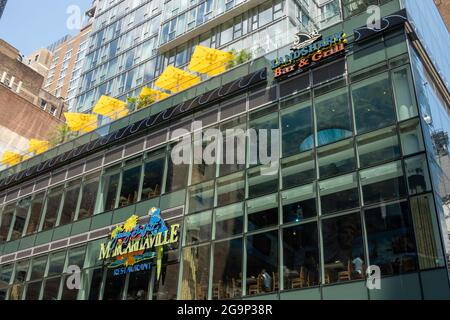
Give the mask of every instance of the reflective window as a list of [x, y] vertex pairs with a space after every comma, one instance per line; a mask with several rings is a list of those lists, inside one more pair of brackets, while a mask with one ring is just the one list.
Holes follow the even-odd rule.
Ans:
[[134, 272], [129, 275], [129, 279], [127, 291], [126, 300], [147, 300], [148, 293], [150, 281], [151, 272], [147, 271], [141, 271], [139, 272]]
[[[167, 174], [166, 185], [166, 193], [172, 192], [184, 188], [187, 184], [187, 180], [189, 169], [189, 164], [184, 163], [175, 165], [172, 160], [171, 153], [169, 153], [168, 162]], [[181, 146], [177, 146], [177, 149], [180, 150], [180, 155], [183, 150]], [[190, 155], [183, 155], [190, 159]], [[189, 147], [188, 150], [192, 148]], [[173, 145], [172, 148], [173, 150]]]
[[246, 279], [247, 285], [247, 295], [251, 295], [271, 292], [279, 290], [278, 273], [278, 231], [271, 231], [269, 232], [248, 236], [247, 237], [246, 251], [247, 259]]
[[282, 111], [281, 114], [282, 136], [282, 156], [287, 157], [309, 149], [313, 148], [313, 144], [311, 138], [313, 133], [312, 110], [310, 102], [308, 101]]
[[320, 182], [319, 186], [321, 203], [322, 214], [326, 214], [346, 210], [360, 206], [359, 205], [359, 197], [356, 176], [354, 173], [349, 175], [341, 176], [336, 178]]
[[246, 156], [242, 150], [246, 150], [246, 131], [247, 125], [246, 116], [234, 119], [229, 122], [222, 124], [220, 129], [223, 134], [223, 145], [221, 153], [222, 157], [218, 175], [222, 176], [246, 169], [245, 168]]
[[77, 247], [69, 249], [68, 254], [68, 259], [66, 269], [70, 266], [78, 266], [81, 270], [83, 267], [85, 258], [86, 248], [85, 246], [80, 246], [82, 247]]
[[56, 222], [60, 208], [63, 188], [61, 187], [57, 187], [59, 188], [51, 189], [47, 197], [46, 206], [45, 212], [43, 216], [44, 221], [43, 222], [42, 231], [49, 230], [56, 226]]
[[210, 252], [210, 245], [202, 245], [204, 246], [192, 247], [188, 247], [183, 249], [182, 259], [183, 263], [182, 279], [181, 283], [180, 296], [181, 300], [206, 300], [208, 295], [208, 282], [209, 274]]
[[295, 222], [299, 222], [306, 219], [313, 217], [317, 215], [316, 202], [316, 193], [314, 184], [308, 185], [286, 191], [281, 193], [283, 216], [283, 223]]
[[315, 98], [315, 109], [317, 128], [317, 145], [320, 146], [344, 139], [353, 135], [352, 118], [348, 98], [348, 92], [346, 87], [341, 89], [331, 92]]
[[110, 269], [107, 270], [106, 280], [104, 285], [103, 300], [121, 300], [124, 288], [126, 275], [122, 274], [120, 275], [114, 276], [114, 270]]
[[393, 104], [392, 90], [390, 84], [388, 74], [382, 74], [352, 85], [352, 94], [357, 132], [361, 133], [385, 127], [395, 122], [395, 114]]
[[53, 301], [58, 300], [58, 294], [61, 281], [61, 277], [58, 277], [54, 278], [46, 279], [43, 286], [43, 294], [42, 299], [45, 300], [49, 300]]
[[395, 127], [390, 127], [366, 134], [357, 138], [359, 161], [361, 167], [364, 167], [387, 161], [396, 159], [401, 155], [399, 139], [398, 140], [397, 131]]
[[224, 207], [218, 208], [215, 211], [215, 239], [221, 239], [233, 236], [234, 235], [241, 234], [243, 231], [243, 224], [244, 220], [243, 215], [243, 203], [238, 203], [240, 204], [235, 204]]
[[416, 194], [425, 192], [431, 190], [431, 184], [428, 172], [428, 167], [426, 157], [425, 155], [419, 155], [405, 160], [405, 167], [408, 185], [409, 190], [409, 194], [413, 195]]
[[191, 184], [194, 184], [211, 179], [213, 179], [216, 175], [216, 160], [217, 156], [216, 151], [218, 147], [215, 148], [214, 151], [208, 152], [208, 156], [211, 155], [214, 159], [214, 164], [206, 164], [204, 159], [203, 154], [206, 150], [211, 150], [209, 149], [216, 145], [217, 141], [213, 138], [207, 142], [202, 142], [200, 138], [199, 141], [194, 140], [193, 145], [194, 150], [204, 150], [198, 153], [194, 151], [194, 161], [192, 167], [192, 171]]
[[102, 190], [101, 197], [103, 206], [100, 212], [108, 211], [114, 209], [116, 205], [117, 194], [120, 177], [120, 174], [117, 168], [108, 169], [102, 179]]
[[365, 220], [367, 233], [370, 264], [379, 266], [381, 270], [382, 275], [390, 275], [408, 272], [416, 271], [417, 267], [417, 257], [412, 222], [407, 201], [366, 210], [365, 211]]
[[16, 263], [14, 281], [13, 279], [13, 284], [10, 290], [9, 296], [9, 300], [21, 300], [24, 290], [24, 284], [27, 278], [29, 267], [29, 260], [24, 260], [26, 261], [20, 261]]
[[78, 215], [78, 220], [82, 219], [87, 218], [93, 215], [95, 208], [96, 201], [99, 183], [98, 173], [97, 173], [87, 177], [83, 184], [81, 198], [80, 207]]
[[121, 188], [119, 200], [119, 207], [127, 206], [133, 204], [137, 201], [140, 182], [141, 170], [141, 165], [137, 165], [123, 169]]
[[26, 235], [29, 235], [34, 233], [38, 230], [39, 226], [39, 221], [42, 209], [43, 208], [44, 198], [45, 193], [41, 193], [34, 196], [31, 204], [31, 208], [29, 221], [28, 223]]
[[252, 198], [264, 195], [265, 194], [274, 192], [278, 191], [278, 186], [279, 180], [277, 166], [274, 170], [264, 166], [254, 168], [247, 170], [248, 184], [248, 197]]
[[69, 183], [64, 195], [64, 200], [59, 225], [65, 225], [72, 222], [75, 216], [79, 198], [81, 181], [77, 180]]
[[404, 156], [419, 152], [424, 151], [424, 147], [422, 135], [418, 119], [415, 119], [410, 121], [404, 122], [400, 124], [400, 132], [402, 148], [403, 154]]
[[319, 248], [317, 222], [294, 226], [283, 229], [283, 269], [284, 289], [291, 289], [309, 287], [319, 284]]
[[153, 300], [176, 300], [177, 296], [178, 280], [179, 268], [179, 264], [175, 263], [167, 264], [163, 263], [161, 270], [161, 274], [159, 279], [154, 275], [153, 296]]
[[216, 242], [214, 245], [214, 261], [212, 287], [212, 299], [230, 299], [242, 296], [242, 268], [243, 246], [242, 238], [228, 240], [230, 241]]
[[100, 288], [102, 283], [103, 275], [103, 268], [97, 268], [95, 269], [91, 269], [85, 270], [83, 277], [83, 283], [82, 290], [84, 290], [83, 295], [84, 299], [89, 300], [99, 300]]
[[63, 273], [65, 261], [66, 253], [66, 251], [60, 251], [62, 252], [58, 252], [50, 254], [49, 261], [48, 271], [47, 276], [59, 275]]
[[293, 187], [307, 183], [315, 179], [316, 177], [314, 155], [312, 152], [306, 152], [304, 153], [287, 158], [281, 160], [282, 176], [282, 181], [283, 189], [287, 189]]
[[276, 194], [256, 199], [247, 201], [247, 230], [251, 231], [267, 227], [278, 224], [279, 217], [278, 212], [278, 195]]
[[356, 160], [354, 148], [353, 143], [353, 139], [343, 141], [330, 145], [321, 148], [317, 150], [318, 156], [318, 163], [320, 178], [323, 179], [342, 174], [354, 171], [356, 164]]
[[196, 212], [205, 210], [210, 209], [214, 206], [214, 181], [210, 181], [208, 182], [189, 187], [189, 212]]
[[31, 198], [25, 198], [17, 202], [17, 204], [14, 219], [14, 224], [12, 230], [10, 242], [18, 239], [21, 238], [24, 231], [26, 220], [28, 215], [29, 209], [31, 202]]
[[408, 66], [392, 71], [392, 79], [394, 90], [394, 94], [396, 103], [398, 120], [400, 121], [408, 119], [417, 116], [417, 109], [415, 101], [415, 95], [412, 88], [413, 88], [410, 67]]
[[41, 293], [42, 281], [37, 281], [39, 282], [32, 282], [27, 284], [26, 289], [25, 296], [24, 300], [39, 300], [40, 294]]
[[245, 194], [245, 188], [244, 190], [245, 183], [244, 178], [244, 174], [245, 173], [241, 172], [224, 177], [217, 180], [217, 205], [221, 206], [236, 202], [240, 202], [240, 201], [244, 200]]
[[162, 190], [162, 182], [164, 171], [165, 157], [164, 153], [158, 152], [150, 155], [144, 166], [144, 175], [142, 191], [141, 200], [145, 200], [150, 199], [156, 197], [160, 195]]
[[324, 284], [347, 281], [363, 278], [366, 263], [364, 255], [363, 243], [361, 231], [360, 213], [356, 213], [349, 215], [341, 216], [336, 218], [328, 219], [322, 221], [323, 248], [324, 264]]
[[364, 200], [364, 204], [368, 204], [385, 201], [398, 198], [402, 196], [406, 195], [406, 188], [401, 162], [401, 161], [365, 170], [360, 172], [360, 176]]
[[34, 258], [32, 262], [31, 273], [30, 271], [29, 279], [27, 280], [31, 281], [35, 280], [42, 279], [44, 275], [48, 257], [47, 256], [43, 256], [43, 257]]
[[8, 287], [12, 279], [13, 275], [13, 270], [14, 266], [15, 265], [12, 264], [8, 265], [4, 265], [0, 267], [0, 301], [2, 301], [6, 299], [6, 295], [8, 290]]
[[201, 213], [197, 214], [188, 216], [185, 219], [185, 244], [195, 244], [201, 242], [206, 241], [211, 239], [211, 235], [212, 213], [211, 211]]
[[10, 228], [13, 220], [15, 207], [15, 204], [11, 204], [6, 206], [3, 210], [1, 218], [0, 235], [0, 243], [4, 243], [8, 240]]
[[[267, 159], [271, 156], [272, 148], [272, 129], [279, 129], [279, 122], [277, 109], [277, 105], [272, 106], [256, 112], [250, 115], [248, 146], [248, 161], [250, 165], [255, 165], [267, 163]], [[274, 147], [278, 148], [279, 144], [278, 141], [273, 141]]]

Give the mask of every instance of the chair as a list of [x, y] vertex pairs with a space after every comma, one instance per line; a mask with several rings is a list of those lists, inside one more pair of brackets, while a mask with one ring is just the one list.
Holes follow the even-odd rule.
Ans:
[[326, 270], [325, 273], [325, 284], [330, 284], [331, 282], [331, 272], [328, 270]]
[[274, 272], [272, 272], [272, 290], [274, 291], [278, 291], [279, 289], [279, 280], [278, 273]]
[[258, 275], [256, 279], [256, 284], [252, 284], [248, 286], [248, 293], [249, 295], [258, 294], [262, 291], [262, 286], [261, 275]]
[[214, 284], [212, 289], [213, 299], [220, 299], [224, 297], [223, 292], [223, 284], [222, 280], [218, 280], [220, 281], [216, 284]]
[[347, 270], [345, 271], [338, 272], [338, 280], [341, 281], [347, 281], [351, 280], [352, 274], [352, 262], [349, 260], [348, 259], [347, 266]]
[[306, 272], [304, 267], [301, 267], [300, 270], [299, 275], [298, 277], [291, 280], [291, 287], [292, 289], [297, 288], [302, 288], [305, 286], [306, 282], [306, 278], [305, 274]]
[[240, 285], [238, 285], [237, 280], [233, 278], [232, 279], [232, 283], [231, 290], [230, 294], [231, 294], [230, 298], [238, 297], [242, 295], [242, 290]]
[[314, 276], [313, 272], [308, 271], [307, 273], [307, 277], [306, 282], [308, 287], [315, 285]]

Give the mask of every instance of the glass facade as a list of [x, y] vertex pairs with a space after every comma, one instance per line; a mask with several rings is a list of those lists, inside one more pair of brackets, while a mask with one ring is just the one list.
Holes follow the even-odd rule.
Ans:
[[[432, 103], [442, 100], [421, 79], [434, 83], [424, 71], [402, 27], [384, 32], [367, 42], [350, 44], [345, 56], [328, 65], [317, 67], [285, 80], [274, 81], [270, 76], [266, 88], [246, 88], [236, 97], [226, 97], [210, 106], [208, 112], [196, 111], [157, 131], [149, 131], [124, 145], [114, 145], [87, 157], [82, 162], [66, 165], [62, 178], [59, 170], [37, 178], [27, 194], [15, 188], [0, 193], [0, 258], [0, 299], [87, 300], [236, 299], [266, 296], [274, 299], [318, 294], [320, 300], [333, 290], [341, 290], [342, 296], [349, 296], [350, 288], [361, 288], [362, 297], [377, 298], [365, 287], [367, 266], [377, 265], [380, 269], [382, 280], [392, 284], [413, 279], [409, 291], [426, 300], [428, 290], [422, 288], [420, 277], [437, 273], [442, 296], [450, 292], [445, 286], [448, 276], [440, 213], [444, 196], [437, 198], [445, 184], [438, 179], [443, 160], [431, 156], [430, 137], [437, 132], [427, 132], [425, 114], [430, 115], [445, 128], [450, 123], [444, 103], [437, 112]], [[164, 255], [159, 279], [154, 270], [117, 276], [98, 259], [100, 248], [112, 226], [122, 223], [133, 214], [145, 217], [151, 207], [160, 207], [167, 225], [181, 223], [180, 242]], [[279, 148], [275, 169], [268, 175], [261, 160], [261, 134], [247, 136], [241, 149], [219, 142], [214, 157], [219, 159], [233, 150], [233, 158], [242, 162], [209, 164], [194, 162], [195, 152], [186, 152], [187, 164], [174, 164], [172, 158], [182, 145], [192, 150], [209, 145], [204, 141], [198, 141], [191, 129], [193, 121], [207, 116], [212, 121], [204, 121], [202, 129], [241, 130], [279, 129], [279, 136], [269, 136]], [[173, 6], [161, 18], [171, 30], [174, 21], [174, 39], [189, 31], [191, 12], [208, 12], [208, 5], [218, 5], [213, 1], [201, 1], [190, 9], [192, 1], [184, 7]], [[325, 17], [332, 18], [336, 2], [350, 23], [360, 12], [354, 1], [332, 2], [322, 10]], [[256, 23], [270, 23], [282, 2], [258, 6]], [[78, 290], [67, 289], [68, 267], [80, 266], [82, 287]], [[61, 241], [72, 240], [45, 254], [35, 253], [40, 246]], [[229, 24], [216, 41], [233, 38], [237, 30]], [[29, 256], [6, 261], [5, 256], [31, 249], [35, 250]], [[379, 295], [407, 295], [388, 286]], [[170, 135], [178, 127], [189, 128], [183, 137]], [[194, 17], [195, 26], [207, 23]], [[232, 4], [225, 12], [239, 5], [239, 0]], [[268, 68], [269, 60], [254, 60], [263, 62]], [[258, 146], [255, 153], [251, 148], [256, 142]], [[395, 2], [381, 1], [388, 6]], [[105, 8], [102, 15], [112, 11]]]

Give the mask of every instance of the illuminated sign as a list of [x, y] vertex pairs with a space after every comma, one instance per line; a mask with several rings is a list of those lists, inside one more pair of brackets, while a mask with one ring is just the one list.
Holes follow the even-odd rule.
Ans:
[[139, 217], [135, 215], [131, 216], [124, 224], [118, 226], [112, 231], [110, 241], [101, 244], [99, 256], [99, 260], [113, 260], [107, 268], [114, 269], [114, 276], [141, 271], [151, 270], [152, 264], [148, 261], [156, 257], [157, 261], [157, 277], [159, 278], [164, 247], [169, 246], [178, 242], [180, 225], [176, 223], [168, 228], [165, 222], [160, 215], [160, 209], [156, 208], [152, 208], [149, 213], [149, 222], [142, 225], [138, 225]]
[[347, 37], [345, 33], [340, 33], [329, 36], [323, 39], [321, 35], [315, 32], [311, 34], [303, 33], [299, 32], [296, 36], [296, 40], [291, 48], [291, 53], [283, 57], [279, 57], [271, 62], [274, 78], [279, 78], [282, 76], [291, 74], [297, 72], [301, 72], [325, 59], [329, 58], [345, 51], [345, 49], [347, 42]]

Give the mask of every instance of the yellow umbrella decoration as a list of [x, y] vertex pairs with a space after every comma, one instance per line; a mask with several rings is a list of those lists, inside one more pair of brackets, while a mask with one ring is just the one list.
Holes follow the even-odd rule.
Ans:
[[13, 166], [28, 158], [18, 153], [10, 151], [5, 151], [3, 154], [1, 161], [4, 164], [8, 165]]
[[200, 78], [190, 73], [172, 66], [168, 66], [155, 83], [155, 86], [171, 91], [175, 93], [184, 90], [201, 82]]
[[159, 101], [164, 99], [170, 96], [169, 94], [150, 88], [146, 87], [144, 87], [141, 91], [139, 95], [139, 98], [142, 98], [149, 97], [155, 101]]
[[191, 71], [208, 74], [210, 76], [215, 76], [222, 73], [226, 71], [226, 64], [234, 58], [232, 53], [197, 45], [195, 49], [188, 68]]
[[29, 143], [29, 145], [28, 152], [33, 153], [34, 153], [37, 155], [42, 153], [48, 150], [49, 148], [49, 142], [44, 140], [31, 139]]
[[101, 97], [93, 109], [94, 113], [98, 114], [115, 119], [117, 119], [126, 115], [129, 113], [126, 103], [120, 100], [107, 96], [101, 96]]
[[67, 124], [72, 131], [76, 131], [89, 132], [96, 129], [97, 127], [97, 115], [90, 114], [72, 113], [64, 113], [64, 115], [66, 119]]

